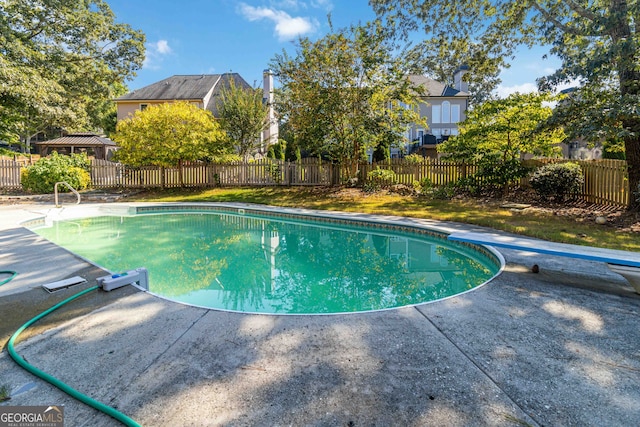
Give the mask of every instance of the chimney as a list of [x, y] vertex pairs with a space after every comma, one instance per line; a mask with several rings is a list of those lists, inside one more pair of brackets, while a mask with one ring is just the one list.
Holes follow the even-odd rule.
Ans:
[[469, 89], [467, 82], [463, 80], [463, 76], [469, 72], [469, 67], [466, 65], [462, 65], [458, 67], [454, 73], [454, 88], [459, 91], [468, 93]]
[[277, 143], [279, 134], [278, 123], [275, 115], [274, 102], [274, 86], [273, 73], [270, 69], [263, 70], [263, 101], [268, 107], [268, 113], [267, 117], [268, 123], [265, 130], [263, 131], [262, 140], [264, 144], [264, 149], [268, 148], [269, 145]]

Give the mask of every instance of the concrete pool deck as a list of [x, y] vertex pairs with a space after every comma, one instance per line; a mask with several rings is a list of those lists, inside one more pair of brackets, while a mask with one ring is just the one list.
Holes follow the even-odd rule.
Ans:
[[[278, 426], [282, 425], [345, 426], [640, 426], [640, 298], [628, 284], [603, 264], [500, 249], [508, 265], [490, 284], [463, 295], [415, 307], [361, 314], [322, 316], [287, 316], [240, 314], [190, 307], [160, 299], [129, 286], [110, 292], [95, 291], [69, 304], [25, 333], [15, 348], [29, 362], [85, 394], [120, 411], [145, 426]], [[0, 357], [0, 386], [8, 385], [13, 397], [0, 405], [65, 405], [65, 426], [119, 426], [117, 421], [77, 401], [25, 371], [12, 361], [4, 346], [9, 336], [24, 322], [63, 299], [95, 284], [95, 279], [105, 272], [19, 226], [19, 222], [44, 215], [53, 204], [0, 205], [0, 270], [18, 270], [19, 276], [0, 288], [0, 337], [3, 347]], [[77, 275], [87, 278], [87, 284], [48, 295], [39, 285]], [[461, 224], [437, 223], [440, 227], [456, 230], [482, 230]], [[539, 275], [529, 272], [533, 263], [540, 265]]]

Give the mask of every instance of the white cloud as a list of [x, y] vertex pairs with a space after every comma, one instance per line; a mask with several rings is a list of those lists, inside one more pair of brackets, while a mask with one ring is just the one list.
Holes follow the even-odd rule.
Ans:
[[169, 46], [167, 41], [165, 40], [159, 40], [155, 45], [156, 51], [160, 54], [168, 54], [172, 52], [172, 50]]
[[534, 83], [524, 83], [524, 84], [509, 86], [499, 85], [496, 90], [496, 93], [499, 98], [505, 98], [514, 93], [518, 92], [522, 94], [527, 93], [533, 92], [537, 92], [537, 85]]
[[316, 21], [305, 17], [293, 17], [284, 11], [265, 7], [254, 7], [241, 2], [238, 9], [240, 14], [248, 20], [252, 22], [266, 19], [275, 23], [275, 31], [280, 41], [290, 40], [296, 37], [315, 31], [318, 25]]
[[173, 51], [169, 44], [167, 40], [161, 39], [154, 43], [146, 43], [146, 55], [143, 64], [143, 68], [148, 69], [160, 69], [160, 66], [164, 59], [164, 57], [174, 52]]
[[300, 9], [301, 7], [306, 9], [306, 5], [303, 3], [301, 3], [296, 0], [278, 0], [276, 1], [271, 1], [271, 5], [275, 8], [283, 9], [296, 10]]
[[[495, 92], [500, 99], [505, 98], [512, 94], [516, 92], [523, 94], [525, 93], [536, 92], [538, 91], [537, 85], [534, 83], [526, 83], [522, 84], [509, 86], [500, 85], [496, 88]], [[579, 80], [572, 80], [572, 81], [564, 83], [559, 84], [555, 89], [555, 93], [559, 93], [565, 89], [581, 86]]]
[[327, 11], [331, 11], [333, 8], [333, 4], [331, 0], [311, 0], [311, 5], [315, 8], [319, 8], [327, 10]]

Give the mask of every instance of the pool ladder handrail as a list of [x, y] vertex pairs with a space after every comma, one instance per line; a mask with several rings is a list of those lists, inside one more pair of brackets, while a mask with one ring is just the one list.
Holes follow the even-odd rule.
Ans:
[[59, 208], [63, 207], [59, 204], [58, 199], [58, 188], [59, 184], [63, 184], [64, 185], [72, 192], [77, 196], [77, 200], [76, 204], [80, 204], [81, 198], [79, 192], [75, 189], [68, 183], [64, 181], [60, 182], [56, 182], [55, 186], [54, 187], [54, 191], [55, 207]]

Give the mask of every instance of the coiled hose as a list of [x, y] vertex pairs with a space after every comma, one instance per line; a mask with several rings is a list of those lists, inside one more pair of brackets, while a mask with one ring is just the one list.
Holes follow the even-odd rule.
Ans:
[[36, 316], [20, 327], [11, 337], [7, 344], [7, 348], [10, 355], [16, 363], [29, 372], [51, 384], [76, 399], [106, 414], [119, 421], [126, 426], [135, 427], [140, 427], [140, 424], [113, 408], [91, 398], [79, 392], [63, 382], [31, 365], [15, 351], [14, 343], [17, 338], [23, 331], [36, 322], [67, 303], [74, 300], [79, 297], [99, 288], [99, 286], [94, 286], [78, 293], [68, 298]]

